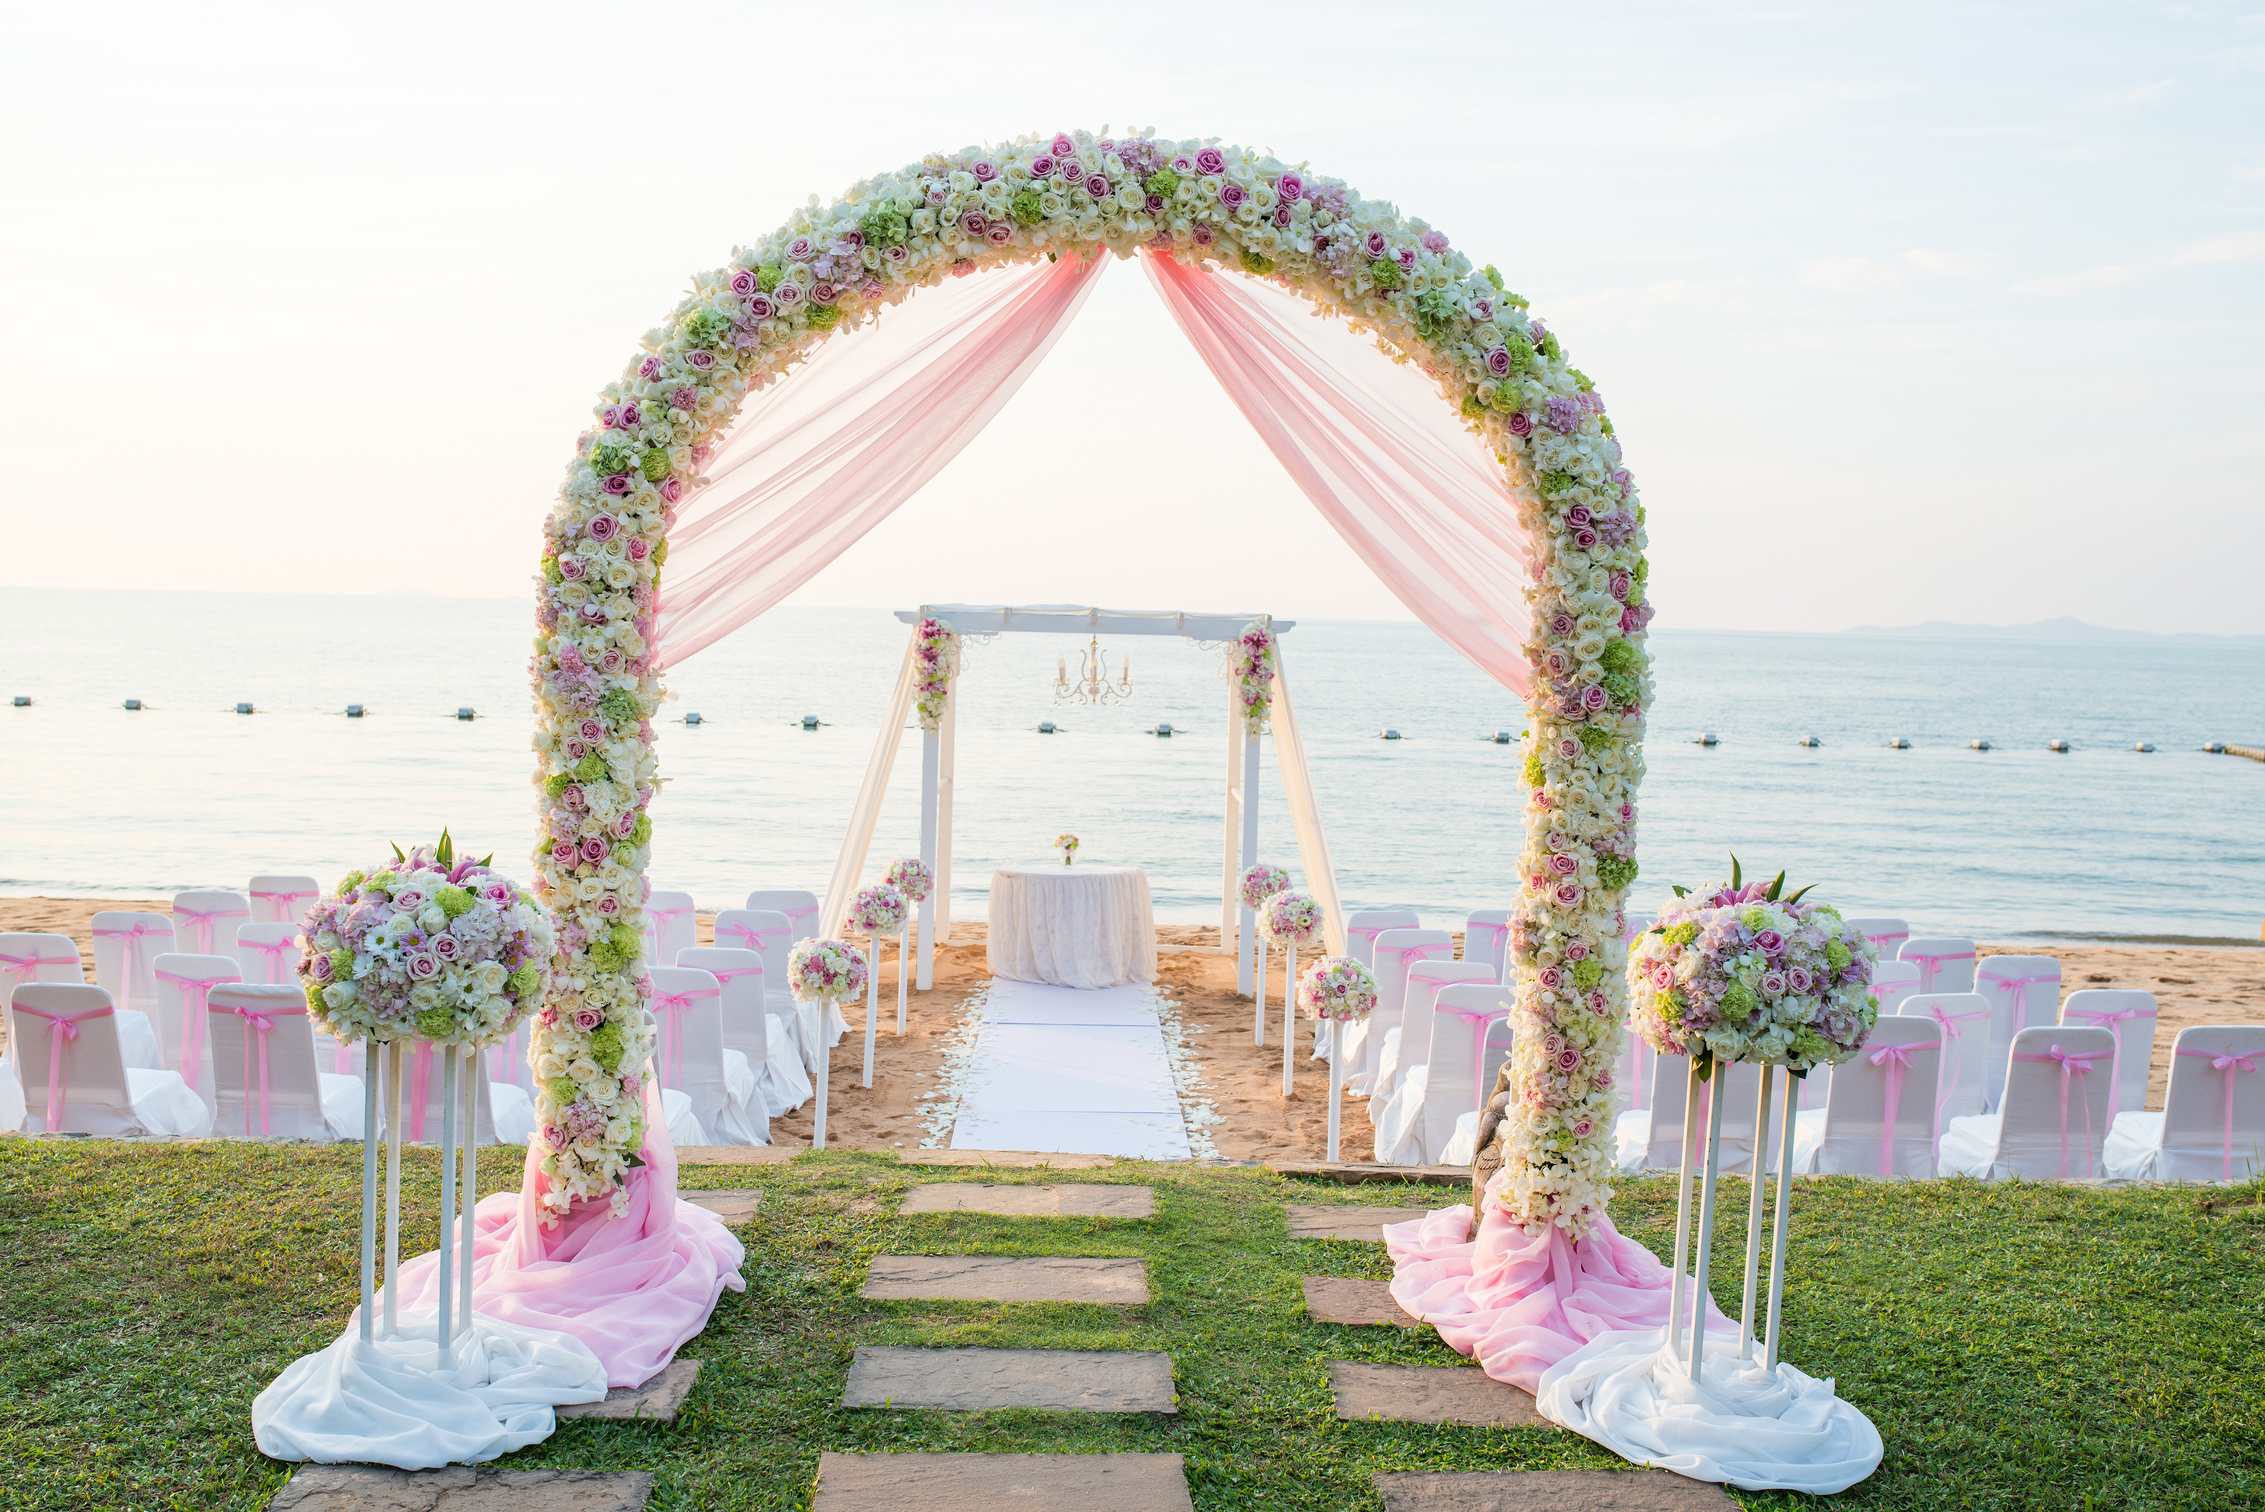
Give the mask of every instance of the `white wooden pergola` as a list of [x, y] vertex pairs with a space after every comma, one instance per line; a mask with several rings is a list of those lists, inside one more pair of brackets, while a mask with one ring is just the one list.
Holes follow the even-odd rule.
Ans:
[[[1170, 636], [1211, 643], [1232, 642], [1253, 622], [1265, 623], [1278, 638], [1269, 724], [1308, 890], [1323, 909], [1328, 948], [1339, 953], [1346, 947], [1334, 876], [1290, 695], [1283, 677], [1279, 638], [1295, 624], [1265, 615], [1122, 611], [1070, 605], [1002, 606], [942, 604], [896, 614], [914, 629], [823, 903], [819, 922], [829, 928], [839, 924], [862, 877], [894, 761], [915, 702], [917, 625], [932, 616], [966, 637], [1014, 632]], [[1257, 861], [1259, 738], [1246, 730], [1234, 687], [1230, 683], [1222, 865], [1221, 942], [1233, 939], [1241, 991], [1253, 990], [1258, 948], [1254, 912], [1240, 905], [1236, 888], [1242, 872]], [[959, 668], [955, 669], [954, 687], [936, 731], [923, 734], [920, 854], [937, 879], [930, 897], [920, 905], [917, 983], [923, 990], [931, 985], [934, 944], [950, 939], [950, 876], [954, 741]]]

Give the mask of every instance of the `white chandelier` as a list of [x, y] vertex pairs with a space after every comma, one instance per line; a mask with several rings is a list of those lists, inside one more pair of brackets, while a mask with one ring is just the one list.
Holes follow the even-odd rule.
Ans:
[[1119, 677], [1113, 682], [1109, 679], [1105, 652], [1101, 651], [1095, 636], [1081, 655], [1080, 676], [1074, 681], [1067, 675], [1066, 658], [1058, 658], [1054, 702], [1058, 706], [1066, 704], [1101, 706], [1115, 702], [1129, 695], [1131, 686], [1128, 656], [1122, 665]]

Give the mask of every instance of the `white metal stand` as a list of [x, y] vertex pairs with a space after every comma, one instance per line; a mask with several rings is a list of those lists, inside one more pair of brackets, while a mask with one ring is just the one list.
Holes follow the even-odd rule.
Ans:
[[1327, 1139], [1328, 1159], [1333, 1163], [1340, 1159], [1340, 1127], [1343, 1068], [1340, 1060], [1334, 1057], [1330, 1061], [1330, 1080], [1329, 1103], [1327, 1115]]
[[867, 953], [868, 977], [862, 1086], [869, 1089], [873, 1083], [878, 1015], [878, 968], [880, 956], [879, 935], [869, 932]]
[[832, 1007], [832, 999], [819, 999], [817, 1003], [815, 1015], [817, 1021], [813, 1052], [815, 1063], [809, 1069], [814, 1083], [813, 1150], [823, 1150], [826, 1146], [827, 1095], [830, 1079], [831, 1049], [826, 1042]]
[[[1258, 863], [1259, 739], [1246, 732], [1243, 744], [1239, 810], [1241, 859], [1237, 877]], [[1242, 905], [1239, 910], [1237, 947], [1239, 987], [1251, 991], [1254, 968], [1259, 979], [1255, 995], [1263, 999], [1266, 946], [1256, 927], [1256, 909]], [[1235, 719], [1238, 726], [1242, 717], [1238, 703]]]
[[1296, 946], [1294, 941], [1285, 940], [1284, 989], [1282, 1011], [1283, 1065], [1282, 1086], [1283, 1095], [1286, 1099], [1293, 1096], [1293, 1069], [1296, 1045], [1295, 1026], [1295, 966]]
[[[1704, 1358], [1704, 1339], [1710, 1295], [1709, 1283], [1715, 1200], [1720, 1158], [1720, 1139], [1725, 1100], [1717, 1094], [1709, 1097], [1706, 1155], [1700, 1205], [1693, 1284], [1690, 1378], [1694, 1383], [1700, 1381]], [[1717, 1061], [1714, 1076], [1719, 1079], [1726, 1074], [1727, 1066]], [[1722, 1089], [1718, 1079], [1712, 1090], [1718, 1093]]]
[[1267, 947], [1263, 937], [1256, 937], [1257, 943], [1257, 968], [1254, 993], [1254, 1045], [1263, 1049], [1266, 1021], [1265, 1002], [1266, 998], [1268, 954]]
[[475, 1047], [463, 1051], [465, 1068], [460, 1132], [463, 1146], [461, 1199], [459, 1215], [460, 1263], [459, 1286], [463, 1332], [470, 1330], [473, 1313], [473, 1278], [475, 1239], [475, 1209], [477, 1202], [477, 1107], [484, 1075], [484, 1053]]
[[[391, 1338], [397, 1333], [398, 1288], [394, 1283], [399, 1271], [399, 1205], [401, 1181], [401, 1130], [402, 1108], [401, 1083], [405, 1046], [397, 1040], [379, 1049], [365, 1046], [365, 1070], [374, 1059], [382, 1058], [385, 1065], [387, 1171], [385, 1207], [385, 1272], [384, 1337]], [[372, 1137], [373, 1131], [366, 1129], [366, 1137]]]
[[[919, 858], [933, 877], [937, 861], [941, 792], [941, 732], [923, 733]], [[932, 885], [929, 895], [917, 905], [920, 942], [918, 981], [921, 990], [929, 990], [933, 980], [933, 946], [938, 893]]]
[[454, 1231], [452, 1205], [457, 1172], [456, 1147], [458, 1054], [453, 1044], [442, 1051], [443, 1079], [441, 1122], [443, 1209], [437, 1277], [438, 1284], [437, 1327], [440, 1369], [453, 1369], [455, 1336], [452, 1306], [454, 1299]]
[[1774, 1369], [1779, 1359], [1780, 1328], [1785, 1270], [1792, 1158], [1796, 1141], [1796, 1117], [1799, 1080], [1787, 1069], [1785, 1075], [1785, 1108], [1772, 1249], [1771, 1275], [1767, 1302], [1765, 1368]]
[[1691, 1177], [1698, 1133], [1700, 1083], [1695, 1060], [1688, 1063], [1681, 1159], [1678, 1171], [1678, 1204], [1672, 1268], [1670, 1316], [1668, 1335], [1669, 1348], [1679, 1353], [1682, 1346], [1682, 1327], [1687, 1283], [1686, 1263], [1689, 1252], [1691, 1213]]
[[[1765, 1066], [1761, 1075], [1752, 1148], [1749, 1220], [1741, 1305], [1741, 1330], [1738, 1356], [1741, 1361], [1749, 1359], [1755, 1336], [1755, 1305], [1761, 1237], [1767, 1188], [1766, 1159], [1773, 1077], [1771, 1068]], [[1793, 1110], [1788, 1108], [1787, 1119], [1791, 1123]]]
[[901, 1038], [907, 1031], [908, 994], [910, 973], [909, 950], [912, 924], [909, 918], [899, 937], [899, 988], [897, 1006], [897, 1033]]
[[362, 1212], [359, 1339], [366, 1346], [372, 1343], [374, 1335], [373, 1301], [375, 1292], [378, 1197], [378, 1097], [380, 1057], [375, 1045], [365, 1045], [364, 1060], [365, 1086]]

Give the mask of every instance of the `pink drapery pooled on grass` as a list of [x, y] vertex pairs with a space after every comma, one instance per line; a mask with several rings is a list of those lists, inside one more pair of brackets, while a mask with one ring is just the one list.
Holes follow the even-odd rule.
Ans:
[[[647, 1134], [641, 1152], [645, 1164], [629, 1172], [627, 1209], [616, 1219], [608, 1203], [582, 1203], [555, 1229], [542, 1226], [539, 1201], [548, 1184], [531, 1147], [520, 1191], [490, 1195], [475, 1207], [474, 1299], [477, 1312], [523, 1326], [570, 1335], [588, 1347], [604, 1364], [608, 1386], [640, 1386], [666, 1366], [680, 1347], [703, 1329], [724, 1289], [745, 1290], [738, 1271], [745, 1249], [716, 1215], [677, 1199], [677, 1163], [651, 1080], [646, 1089]], [[398, 1309], [403, 1313], [437, 1305], [438, 1250], [403, 1261]], [[345, 1331], [352, 1336], [359, 1327], [358, 1308]]]
[[1414, 365], [1392, 363], [1370, 339], [1334, 321], [1317, 320], [1299, 297], [1259, 281], [1144, 252], [1148, 274], [1176, 320], [1234, 403], [1332, 527], [1416, 617], [1505, 687], [1523, 695], [1531, 679], [1524, 645], [1531, 616], [1522, 596], [1529, 545], [1498, 461], [1481, 441], [1462, 427], [1436, 383]]
[[[1600, 1215], [1586, 1238], [1576, 1245], [1558, 1228], [1531, 1237], [1500, 1208], [1496, 1195], [1508, 1172], [1498, 1172], [1483, 1193], [1477, 1233], [1470, 1234], [1471, 1206], [1459, 1205], [1383, 1229], [1387, 1250], [1395, 1265], [1391, 1294], [1408, 1313], [1430, 1324], [1450, 1347], [1477, 1360], [1490, 1376], [1532, 1392], [1547, 1369], [1601, 1335], [1618, 1330], [1665, 1328], [1673, 1274], [1649, 1249], [1617, 1233], [1608, 1216]], [[1717, 1326], [1736, 1329], [1709, 1300], [1709, 1333], [1720, 1339]]]
[[705, 471], [707, 479], [668, 534], [669, 563], [662, 576], [655, 639], [664, 665], [678, 663], [783, 601], [932, 479], [978, 435], [1037, 367], [1088, 296], [1109, 257], [1074, 255], [925, 289], [880, 314], [872, 328], [840, 333], [763, 395], [749, 401]]

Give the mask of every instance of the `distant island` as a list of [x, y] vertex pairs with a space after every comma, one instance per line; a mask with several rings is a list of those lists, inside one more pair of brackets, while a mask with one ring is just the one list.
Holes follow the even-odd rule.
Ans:
[[1938, 620], [1902, 627], [1863, 625], [1844, 630], [1840, 634], [1915, 639], [1993, 639], [2068, 642], [2202, 642], [2222, 644], [2265, 644], [2265, 635], [2218, 635], [2188, 632], [2162, 633], [2097, 626], [2067, 615], [2028, 624], [2007, 626], [1959, 623]]

